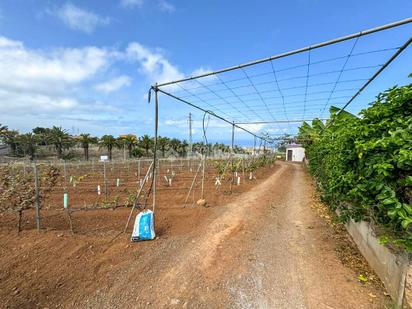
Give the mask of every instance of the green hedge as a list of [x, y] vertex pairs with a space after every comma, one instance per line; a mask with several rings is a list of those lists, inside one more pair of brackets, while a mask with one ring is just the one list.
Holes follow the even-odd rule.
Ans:
[[385, 237], [380, 238], [401, 246], [412, 253], [412, 144], [412, 84], [405, 86], [392, 88], [380, 94], [374, 103], [360, 113], [360, 118], [346, 112], [341, 112], [336, 108], [331, 108], [331, 119], [336, 118], [333, 122], [325, 127], [319, 120], [314, 120], [311, 126], [306, 123], [301, 127], [299, 136], [305, 146], [311, 174], [317, 179], [318, 187], [324, 200], [334, 209], [340, 210], [342, 220], [354, 219], [371, 221], [383, 229]]

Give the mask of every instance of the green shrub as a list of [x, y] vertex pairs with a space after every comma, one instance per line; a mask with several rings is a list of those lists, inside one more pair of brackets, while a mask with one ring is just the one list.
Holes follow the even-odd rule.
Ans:
[[331, 118], [335, 120], [324, 128], [318, 120], [313, 122], [312, 127], [305, 123], [300, 129], [300, 136], [305, 146], [311, 174], [316, 178], [323, 199], [334, 209], [339, 208], [341, 215], [341, 219], [368, 220], [384, 228], [395, 244], [401, 245], [409, 251], [412, 251], [412, 175], [412, 84], [401, 87], [394, 87], [380, 94], [374, 103], [360, 113], [360, 118], [345, 112], [339, 113], [339, 109], [331, 108]]

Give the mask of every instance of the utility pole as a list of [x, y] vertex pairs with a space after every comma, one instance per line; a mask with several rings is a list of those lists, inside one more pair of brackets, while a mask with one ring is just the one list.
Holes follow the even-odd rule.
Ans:
[[192, 141], [192, 115], [193, 114], [189, 113], [188, 124], [189, 122], [189, 155], [191, 158], [192, 154], [192, 146], [193, 148]]

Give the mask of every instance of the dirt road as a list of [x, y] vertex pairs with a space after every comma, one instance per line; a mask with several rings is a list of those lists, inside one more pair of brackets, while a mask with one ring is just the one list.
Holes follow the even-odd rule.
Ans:
[[[19, 270], [7, 270], [0, 266], [0, 279], [5, 279], [3, 286], [4, 307], [42, 307], [141, 308], [145, 307], [206, 308], [382, 308], [386, 300], [382, 290], [372, 285], [365, 285], [357, 281], [358, 273], [342, 264], [336, 250], [339, 245], [333, 236], [335, 230], [310, 206], [314, 201], [314, 190], [310, 179], [301, 165], [284, 163], [278, 163], [272, 175], [251, 190], [235, 198], [230, 204], [206, 209], [199, 209], [192, 213], [178, 213], [174, 216], [184, 216], [187, 220], [178, 222], [183, 226], [176, 226], [175, 220], [163, 225], [159, 239], [149, 242], [130, 244], [126, 238], [119, 238], [109, 244], [99, 238], [93, 239], [78, 236], [74, 239], [65, 235], [59, 239], [47, 240], [40, 237], [33, 241], [30, 251], [39, 254], [51, 246], [47, 255], [56, 257], [48, 262], [53, 264], [53, 276], [41, 271], [46, 255], [39, 260], [35, 275]], [[33, 288], [21, 286], [24, 276], [33, 281], [43, 282], [43, 286]], [[12, 282], [9, 276], [3, 275], [6, 271], [14, 273], [21, 280]], [[75, 244], [75, 249], [65, 250]], [[5, 257], [13, 258], [12, 253]]]

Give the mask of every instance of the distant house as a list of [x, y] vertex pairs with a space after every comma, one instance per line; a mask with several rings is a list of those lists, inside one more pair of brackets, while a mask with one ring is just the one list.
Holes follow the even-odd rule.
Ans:
[[299, 144], [291, 144], [286, 146], [286, 160], [288, 161], [299, 162], [303, 162], [305, 158], [305, 149]]

